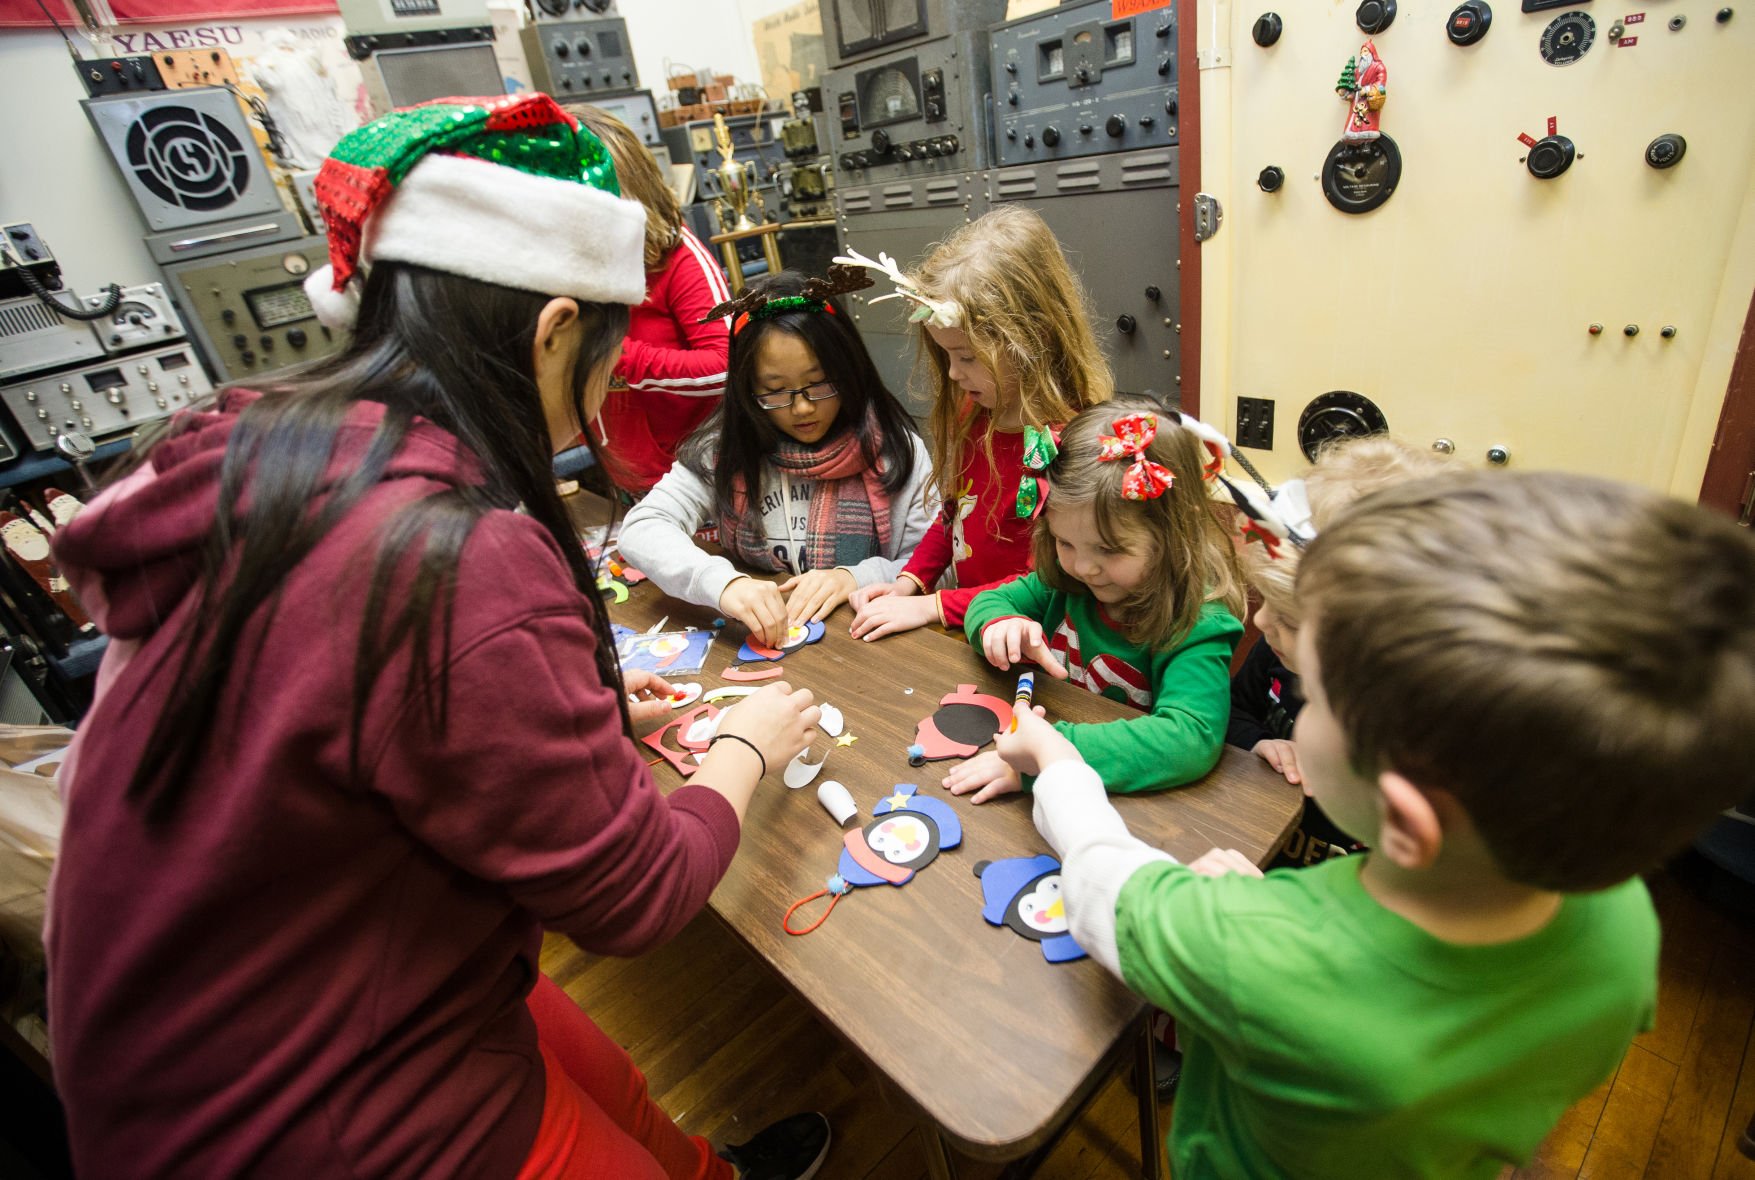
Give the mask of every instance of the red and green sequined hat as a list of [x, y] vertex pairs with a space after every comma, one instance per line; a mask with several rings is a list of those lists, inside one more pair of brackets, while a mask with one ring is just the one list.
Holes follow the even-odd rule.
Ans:
[[621, 199], [613, 162], [602, 142], [544, 93], [480, 98], [446, 98], [391, 112], [343, 137], [321, 167], [314, 188], [328, 226], [330, 265], [311, 274], [304, 286], [320, 319], [332, 327], [352, 327], [365, 271], [374, 260], [393, 259], [527, 291], [594, 302], [641, 303], [645, 297], [644, 209], [638, 202]]

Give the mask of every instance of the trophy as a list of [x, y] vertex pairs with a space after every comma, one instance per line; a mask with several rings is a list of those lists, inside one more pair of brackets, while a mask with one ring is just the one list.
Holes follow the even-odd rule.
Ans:
[[758, 215], [765, 219], [765, 207], [756, 186], [756, 170], [752, 162], [734, 162], [735, 149], [722, 112], [715, 112], [714, 119], [716, 145], [723, 159], [715, 171], [722, 195], [715, 199], [715, 210], [723, 233], [740, 232], [756, 229], [759, 224], [749, 216], [748, 207], [753, 200]]

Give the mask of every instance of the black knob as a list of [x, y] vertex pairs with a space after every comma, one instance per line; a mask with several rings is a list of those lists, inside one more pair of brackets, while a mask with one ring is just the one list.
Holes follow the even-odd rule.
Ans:
[[881, 128], [872, 132], [871, 143], [873, 151], [879, 154], [887, 153], [891, 146], [891, 141], [887, 132]]
[[1035, 142], [1035, 138], [1033, 134], [1027, 132], [1024, 138], [1024, 145], [1028, 148], [1033, 147]]
[[1681, 136], [1670, 132], [1656, 137], [1645, 149], [1644, 157], [1647, 164], [1656, 169], [1668, 169], [1681, 160], [1686, 150], [1686, 140]]
[[1081, 135], [1092, 135], [1094, 128], [1088, 121], [1080, 125], [1079, 130]]
[[1624, 335], [1630, 338], [1637, 336], [1640, 330], [1639, 326], [1633, 323], [1629, 323], [1623, 329]]
[[568, 43], [564, 41], [557, 41], [554, 45], [554, 51], [557, 57], [564, 58], [570, 57], [571, 49]]
[[237, 348], [241, 350], [246, 349], [248, 345], [248, 340], [246, 336], [242, 334], [236, 334], [232, 336], [232, 344]]
[[1258, 46], [1265, 48], [1277, 42], [1283, 32], [1283, 20], [1277, 13], [1271, 11], [1262, 14], [1255, 23], [1252, 30], [1252, 37]]
[[236, 318], [236, 313], [234, 309], [230, 308], [224, 308], [221, 313], [222, 321], [228, 326], [235, 322]]
[[1045, 146], [1052, 147], [1056, 146], [1059, 142], [1061, 137], [1057, 128], [1051, 125], [1042, 130], [1042, 140]]
[[1157, 63], [1157, 73], [1161, 76], [1166, 76], [1170, 73], [1172, 66], [1172, 57], [1168, 54], [1164, 54], [1159, 57]]
[[264, 352], [272, 351], [274, 344], [274, 338], [265, 334], [259, 338], [260, 345]]
[[1160, 18], [1155, 28], [1155, 35], [1159, 38], [1167, 39], [1170, 35], [1173, 28], [1173, 20], [1171, 15], [1167, 14]]
[[288, 330], [286, 334], [287, 343], [293, 348], [302, 349], [307, 345], [308, 339], [306, 332], [300, 328], [295, 327]]
[[1144, 293], [1146, 298], [1154, 303], [1159, 301], [1161, 297], [1161, 289], [1155, 285], [1150, 285], [1145, 288]]
[[1135, 318], [1129, 314], [1123, 313], [1116, 319], [1116, 327], [1123, 335], [1130, 335], [1135, 331], [1137, 324]]
[[1178, 115], [1178, 96], [1173, 88], [1165, 100], [1165, 112], [1173, 119]]
[[1462, 46], [1474, 44], [1486, 35], [1492, 19], [1491, 7], [1483, 0], [1467, 0], [1452, 11], [1446, 22], [1447, 37], [1455, 44]]
[[1526, 166], [1531, 174], [1540, 179], [1552, 179], [1564, 173], [1573, 163], [1576, 153], [1575, 145], [1570, 139], [1562, 135], [1550, 135], [1542, 138], [1530, 150], [1526, 159]]
[[1733, 9], [1729, 7], [1723, 7], [1717, 11], [1716, 16], [1717, 22], [1722, 24], [1727, 23], [1731, 20], [1734, 14]]
[[241, 357], [242, 363], [248, 366], [253, 366], [256, 361], [256, 354], [252, 351], [247, 350], [242, 353]]
[[1017, 66], [1016, 62], [1007, 62], [1005, 68], [1006, 72], [1013, 74], [1017, 74]]
[[1008, 128], [1006, 132], [1006, 136], [1008, 140], [1015, 141], [1017, 138], [1017, 132], [1015, 128]]
[[1106, 133], [1113, 138], [1119, 138], [1125, 134], [1126, 128], [1126, 121], [1120, 114], [1112, 114], [1105, 122]]
[[955, 155], [960, 149], [960, 142], [954, 134], [938, 137], [935, 142], [940, 145], [941, 153], [946, 156]]
[[1020, 94], [1017, 87], [1013, 86], [1009, 91], [1007, 100], [1010, 105], [1018, 105], [1020, 101]]
[[904, 144], [898, 146], [894, 152], [894, 157], [899, 161], [907, 162], [912, 160], [914, 156], [912, 145]]
[[1258, 186], [1263, 192], [1270, 193], [1276, 192], [1282, 187], [1285, 177], [1283, 169], [1273, 164], [1263, 168], [1258, 177]]
[[591, 45], [588, 38], [580, 37], [575, 44], [577, 51], [581, 57], [588, 57], [591, 53]]
[[1155, 125], [1155, 116], [1148, 114], [1140, 117], [1139, 124], [1142, 128], [1149, 128]]
[[1356, 23], [1361, 32], [1371, 35], [1384, 31], [1390, 27], [1397, 13], [1397, 0], [1362, 0], [1356, 11]]

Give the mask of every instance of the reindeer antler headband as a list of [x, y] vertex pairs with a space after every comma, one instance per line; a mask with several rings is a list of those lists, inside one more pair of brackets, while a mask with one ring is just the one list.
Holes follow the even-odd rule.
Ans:
[[771, 297], [758, 290], [746, 289], [738, 298], [715, 305], [699, 322], [704, 323], [727, 316], [734, 316], [731, 332], [734, 336], [750, 319], [762, 319], [792, 311], [834, 312], [828, 301], [831, 297], [871, 287], [874, 281], [858, 266], [831, 265], [823, 278], [809, 278], [803, 284], [799, 294]]
[[945, 329], [962, 327], [963, 309], [955, 300], [935, 300], [923, 294], [915, 283], [908, 279], [893, 258], [881, 250], [876, 261], [850, 248], [848, 254], [834, 257], [834, 263], [876, 271], [888, 278], [896, 288], [892, 292], [867, 301], [872, 304], [894, 298], [902, 298], [916, 305], [909, 317], [910, 322], [925, 321], [929, 326]]
[[[1300, 550], [1315, 534], [1309, 523], [1309, 512], [1301, 479], [1288, 481], [1277, 491], [1219, 430], [1190, 416], [1169, 410], [1171, 417], [1198, 437], [1211, 458], [1203, 468], [1203, 478], [1221, 485], [1230, 500], [1247, 517], [1241, 531], [1245, 539], [1261, 541], [1271, 558], [1280, 556], [1280, 542], [1287, 541]], [[1224, 463], [1233, 458], [1253, 482], [1233, 481], [1224, 474]]]

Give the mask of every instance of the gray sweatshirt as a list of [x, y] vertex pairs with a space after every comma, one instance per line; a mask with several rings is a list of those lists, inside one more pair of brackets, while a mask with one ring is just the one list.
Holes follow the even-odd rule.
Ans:
[[[696, 604], [716, 607], [726, 585], [740, 573], [728, 558], [709, 555], [696, 544], [693, 533], [714, 515], [712, 486], [679, 461], [628, 514], [620, 532], [620, 549], [624, 557], [668, 594]], [[913, 437], [914, 469], [910, 481], [892, 498], [892, 533], [887, 551], [848, 567], [859, 587], [895, 579], [928, 528], [937, 507], [922, 504], [923, 489], [931, 482], [931, 459], [922, 440]], [[797, 571], [797, 553], [808, 535], [810, 502], [818, 481], [787, 477], [771, 466], [764, 466], [758, 500], [767, 541], [783, 567]]]

